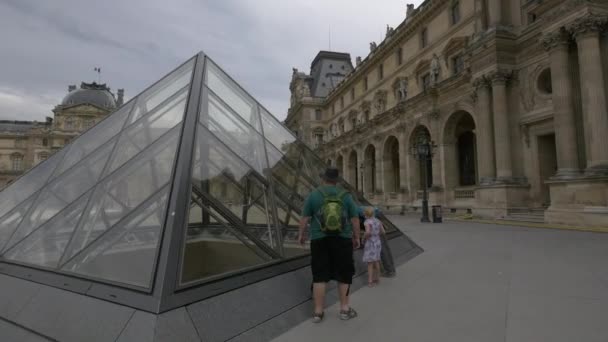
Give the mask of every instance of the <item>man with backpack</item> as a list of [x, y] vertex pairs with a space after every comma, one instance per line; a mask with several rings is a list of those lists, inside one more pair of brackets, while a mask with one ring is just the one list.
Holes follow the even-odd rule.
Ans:
[[353, 249], [360, 248], [360, 231], [358, 213], [358, 209], [351, 195], [346, 191], [338, 187], [339, 173], [338, 169], [331, 167], [320, 175], [325, 184], [311, 192], [305, 202], [302, 217], [299, 228], [299, 244], [305, 244], [305, 228], [310, 222], [311, 258], [311, 266], [313, 278], [313, 293], [314, 305], [313, 322], [318, 323], [324, 319], [324, 301], [327, 284], [330, 280], [335, 280], [339, 283], [338, 288], [340, 299], [340, 319], [347, 320], [357, 317], [357, 312], [349, 306], [349, 291], [355, 271], [353, 255]]

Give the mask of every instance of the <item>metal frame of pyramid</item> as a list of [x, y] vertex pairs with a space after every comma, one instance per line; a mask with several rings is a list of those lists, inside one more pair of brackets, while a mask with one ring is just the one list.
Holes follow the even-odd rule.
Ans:
[[[294, 239], [295, 225], [303, 197], [318, 182], [314, 176], [324, 167], [323, 162], [211, 60], [201, 52], [132, 99], [122, 107], [0, 192], [0, 269], [1, 273], [155, 313], [163, 312], [307, 266], [309, 262], [308, 252], [288, 245]], [[199, 238], [200, 245], [212, 240], [219, 246], [221, 236], [229, 236], [235, 260], [217, 270], [185, 280], [186, 249], [191, 233]], [[243, 194], [243, 202], [236, 205], [241, 216], [211, 193], [211, 177], [220, 177], [227, 185]], [[390, 232], [389, 238], [404, 237], [412, 248], [419, 248], [383, 217]], [[228, 125], [245, 128], [244, 134], [236, 135], [221, 128]], [[248, 223], [251, 209], [262, 214], [261, 222]], [[199, 263], [218, 262], [211, 254]], [[138, 237], [148, 237], [148, 244], [139, 241]], [[358, 203], [367, 204], [361, 196], [357, 196]], [[356, 193], [349, 185], [343, 182], [343, 186]]]

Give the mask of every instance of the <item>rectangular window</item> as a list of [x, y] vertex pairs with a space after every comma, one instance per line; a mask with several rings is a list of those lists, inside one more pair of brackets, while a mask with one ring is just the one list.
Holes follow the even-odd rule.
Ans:
[[315, 120], [320, 121], [322, 118], [322, 111], [320, 109], [316, 109], [315, 112]]
[[420, 38], [421, 40], [421, 47], [424, 48], [428, 46], [428, 30], [427, 28], [423, 28], [421, 32]]
[[48, 147], [48, 138], [43, 138], [42, 141], [42, 145], [46, 147], [47, 145]]
[[340, 103], [341, 109], [344, 109], [344, 96], [342, 96], [340, 100]]
[[352, 118], [351, 121], [351, 129], [354, 129], [355, 128], [357, 124], [357, 120], [356, 118]]
[[381, 80], [383, 79], [384, 75], [384, 71], [383, 64], [380, 64], [378, 70], [378, 79]]
[[460, 20], [460, 10], [459, 1], [453, 1], [453, 2], [450, 9], [451, 21], [452, 25], [453, 25], [457, 24]]
[[464, 71], [464, 59], [462, 54], [459, 54], [452, 58], [453, 72], [454, 75], [457, 75]]
[[368, 89], [368, 77], [366, 76], [363, 81], [364, 85], [364, 90], [367, 91]]
[[350, 95], [351, 101], [354, 101], [355, 97], [355, 88], [353, 88], [355, 87], [351, 88]]
[[397, 51], [397, 65], [401, 65], [403, 62], [403, 50], [400, 46]]
[[430, 87], [431, 84], [430, 79], [430, 73], [428, 73], [424, 75], [423, 74], [422, 79], [423, 91], [427, 91]]
[[15, 171], [22, 171], [23, 169], [23, 157], [19, 156], [17, 157], [13, 157], [12, 160], [12, 170]]
[[332, 104], [332, 116], [335, 116], [336, 110], [336, 104], [334, 104], [336, 103]]

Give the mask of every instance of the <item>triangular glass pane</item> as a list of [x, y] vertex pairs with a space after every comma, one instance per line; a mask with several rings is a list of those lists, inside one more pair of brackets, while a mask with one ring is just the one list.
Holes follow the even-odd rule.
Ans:
[[65, 150], [60, 150], [36, 166], [0, 192], [0, 217], [4, 216], [8, 212], [41, 188], [48, 180], [65, 154]]
[[157, 139], [182, 121], [188, 95], [188, 89], [184, 88], [173, 97], [168, 99], [159, 106], [152, 112], [143, 117], [138, 121], [129, 127], [125, 129], [121, 135], [116, 151], [112, 155], [110, 166], [104, 175], [111, 173], [142, 150], [149, 146]]
[[66, 208], [60, 213], [44, 224], [26, 238], [5, 253], [4, 258], [17, 261], [47, 267], [56, 267], [84, 210], [92, 191], [90, 191]]
[[96, 188], [84, 217], [66, 251], [63, 262], [72, 257], [126, 216], [169, 182], [173, 168], [181, 128], [179, 124], [152, 145], [100, 183]]
[[147, 113], [153, 111], [155, 108], [178, 92], [183, 90], [189, 87], [195, 62], [195, 58], [193, 58], [165, 77], [156, 84], [139, 95], [135, 101], [135, 107], [129, 119], [129, 124], [133, 123], [143, 116]]
[[213, 94], [209, 94], [208, 99], [207, 108], [207, 117], [205, 118], [201, 115], [200, 120], [201, 124], [206, 127], [235, 153], [262, 175], [267, 164], [265, 156], [263, 138], [258, 132], [241, 118], [236, 115], [222, 100]]
[[127, 118], [132, 107], [132, 101], [127, 104], [111, 115], [87, 131], [79, 137], [77, 143], [72, 143], [69, 152], [62, 162], [54, 176], [58, 176], [84, 158], [90, 153], [119, 133], [123, 126]]
[[259, 265], [265, 264], [271, 260], [262, 250], [232, 227], [230, 223], [214, 210], [205, 207], [205, 212], [213, 218], [216, 223], [188, 226], [184, 251], [181, 281], [183, 285], [190, 283]]
[[260, 105], [260, 113], [264, 136], [271, 144], [284, 154], [289, 150], [291, 144], [293, 144], [296, 140], [295, 136], [288, 130], [284, 126], [262, 107]]
[[244, 91], [210, 59], [207, 57], [206, 62], [205, 83], [209, 89], [226, 103], [246, 122], [252, 125], [260, 134], [259, 126], [256, 112], [257, 110], [257, 104], [255, 100]]
[[11, 247], [58, 213], [88, 190], [93, 187], [98, 180], [101, 173], [113, 146], [114, 139], [112, 142], [101, 147], [85, 159], [46, 186], [37, 200], [27, 217], [23, 220], [7, 245], [7, 249]]
[[4, 246], [11, 237], [16, 229], [19, 225], [34, 202], [38, 194], [34, 194], [28, 199], [20, 204], [0, 219], [0, 251], [4, 250]]
[[151, 282], [159, 243], [165, 218], [169, 186], [167, 186], [131, 213], [127, 219], [111, 228], [100, 238], [80, 253], [65, 265], [62, 270], [121, 283], [148, 288]]

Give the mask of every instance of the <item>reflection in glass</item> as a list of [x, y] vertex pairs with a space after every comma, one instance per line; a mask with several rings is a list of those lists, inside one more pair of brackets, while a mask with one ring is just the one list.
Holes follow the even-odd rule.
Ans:
[[177, 149], [178, 140], [181, 126], [177, 126], [139, 155], [102, 182], [96, 189], [82, 221], [75, 233], [62, 261], [64, 262], [81, 250], [108, 230], [169, 182]]
[[208, 99], [208, 110], [206, 119], [202, 115], [200, 121], [202, 125], [206, 127], [242, 159], [245, 161], [261, 174], [266, 167], [266, 160], [265, 156], [262, 136], [247, 123], [242, 119], [234, 114], [232, 110], [223, 101], [213, 94], [209, 94]]
[[148, 288], [151, 282], [159, 243], [166, 212], [168, 192], [169, 187], [167, 186], [138, 208], [129, 214], [127, 219], [111, 228], [100, 238], [67, 263], [62, 269], [68, 271], [93, 277]]
[[10, 212], [0, 219], [0, 251], [3, 251], [5, 245], [11, 237], [14, 232], [20, 223], [23, 219], [36, 198], [35, 194], [28, 199], [21, 203]]
[[[39, 164], [0, 192], [0, 218], [7, 214], [8, 212], [41, 188], [53, 173], [57, 165], [62, 159], [66, 151], [65, 149], [57, 152], [47, 159]], [[0, 225], [0, 230], [3, 228]]]
[[188, 89], [183, 89], [182, 91], [166, 101], [158, 108], [154, 111], [148, 114], [137, 122], [126, 129], [121, 135], [118, 146], [111, 159], [111, 165], [105, 173], [104, 176], [112, 172], [145, 148], [151, 145], [154, 141], [181, 122], [183, 117], [188, 93]]
[[78, 137], [78, 143], [73, 143], [70, 147], [69, 153], [66, 156], [54, 176], [55, 178], [84, 158], [90, 153], [119, 133], [123, 126], [126, 119], [129, 114], [132, 104], [130, 103], [121, 108], [86, 132]]
[[3, 256], [7, 259], [48, 267], [56, 267], [84, 210], [92, 190], [66, 208], [59, 214], [48, 221], [22, 241], [6, 252]]
[[7, 245], [8, 249], [28, 235], [42, 224], [49, 220], [71, 203], [95, 185], [106, 162], [115, 141], [115, 139], [110, 143], [106, 144], [59, 177], [54, 180], [42, 190], [41, 194], [27, 216], [21, 223]]
[[170, 74], [146, 91], [138, 96], [135, 102], [135, 107], [129, 119], [129, 124], [133, 123], [143, 116], [152, 111], [161, 104], [178, 92], [188, 87], [191, 81], [193, 68], [194, 68], [195, 60], [194, 58], [189, 61]]
[[254, 127], [261, 133], [259, 129], [259, 125], [253, 124], [258, 121], [254, 116], [256, 111], [257, 103], [223, 72], [207, 57], [206, 66], [206, 75], [205, 84], [220, 98], [226, 103], [246, 122], [250, 124]]

